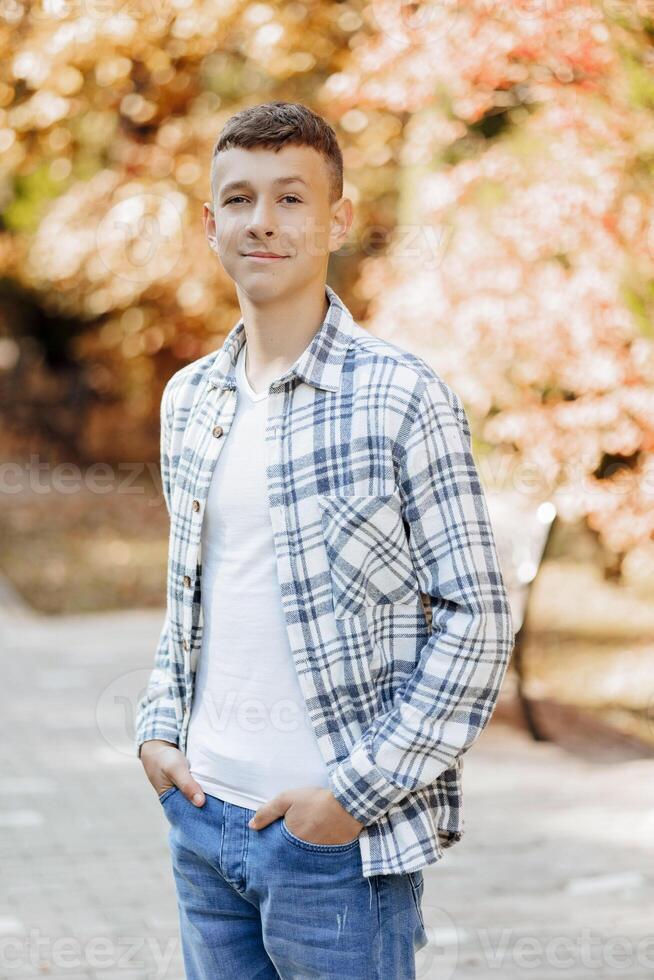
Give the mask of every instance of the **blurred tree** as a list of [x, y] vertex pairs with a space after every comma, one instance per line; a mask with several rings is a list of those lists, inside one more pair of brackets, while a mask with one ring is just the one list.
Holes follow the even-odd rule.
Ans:
[[[79, 372], [78, 385], [92, 395], [79, 419], [77, 438], [68, 439], [68, 450], [85, 458], [156, 458], [159, 399], [164, 382], [179, 366], [216, 348], [239, 315], [233, 284], [207, 246], [202, 225], [202, 203], [210, 197], [209, 174], [213, 144], [226, 119], [244, 105], [278, 98], [303, 101], [326, 113], [315, 92], [340, 63], [359, 16], [346, 5], [180, 2], [129, 4], [113, 0], [94, 5], [44, 3], [7, 5], [0, 23], [0, 191], [3, 215], [0, 233], [0, 275], [41, 300], [44, 320], [70, 323], [62, 348], [68, 369]], [[30, 370], [30, 353], [44, 342], [5, 316], [0, 329], [21, 353], [10, 369], [14, 379]], [[34, 437], [44, 399], [30, 397], [23, 405], [21, 435], [26, 432], [32, 411]], [[334, 263], [335, 286], [344, 288], [354, 275], [341, 255]], [[370, 209], [382, 192], [370, 195]], [[15, 416], [4, 420], [15, 429]]]
[[651, 322], [654, 296], [652, 158], [652, 25], [638, 5], [607, 5], [581, 0], [447, 2], [405, 5], [372, 0], [369, 36], [357, 45], [345, 69], [327, 80], [324, 88], [340, 117], [411, 113], [402, 133], [396, 230], [384, 254], [365, 258], [355, 292], [368, 303], [370, 329], [427, 357], [463, 397], [473, 419], [485, 479], [554, 503], [563, 519], [585, 519], [613, 555], [613, 572], [627, 555], [654, 558], [654, 351]]
[[[177, 367], [217, 347], [238, 316], [233, 285], [205, 244], [201, 218], [213, 143], [225, 120], [244, 105], [279, 98], [307, 102], [333, 122], [344, 150], [349, 195], [358, 207], [350, 241], [333, 260], [331, 279], [370, 330], [420, 352], [462, 394], [473, 421], [485, 476], [555, 501], [562, 517], [584, 517], [618, 558], [654, 547], [653, 481], [654, 405], [651, 315], [654, 299], [652, 203], [652, 24], [648, 2], [602, 4], [599, 0], [434, 0], [430, 3], [363, 2], [274, 2], [217, 4], [196, 0], [162, 0], [128, 5], [112, 0], [97, 4], [17, 3], [6, 6], [0, 23], [1, 275], [39, 300], [48, 322], [70, 323], [61, 349], [88, 392], [76, 447], [86, 458], [156, 458], [158, 406], [162, 385]], [[30, 346], [45, 344], [4, 316], [0, 321], [0, 370], [15, 378]]]

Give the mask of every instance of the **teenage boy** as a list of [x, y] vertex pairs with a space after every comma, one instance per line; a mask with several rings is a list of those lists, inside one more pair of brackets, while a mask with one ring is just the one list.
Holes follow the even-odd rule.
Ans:
[[421, 907], [424, 869], [462, 836], [461, 760], [490, 719], [514, 644], [512, 621], [482, 487], [472, 457], [468, 422], [459, 398], [423, 359], [364, 331], [326, 280], [329, 255], [343, 245], [352, 221], [352, 202], [343, 196], [343, 159], [332, 127], [302, 104], [275, 102], [247, 108], [229, 119], [216, 142], [212, 164], [212, 203], [203, 206], [207, 240], [235, 285], [242, 316], [219, 349], [177, 371], [165, 386], [161, 416], [161, 473], [170, 522], [167, 611], [151, 678], [138, 710], [135, 746], [168, 818], [185, 969], [189, 980], [293, 978], [406, 980], [415, 976], [415, 952], [427, 943]]

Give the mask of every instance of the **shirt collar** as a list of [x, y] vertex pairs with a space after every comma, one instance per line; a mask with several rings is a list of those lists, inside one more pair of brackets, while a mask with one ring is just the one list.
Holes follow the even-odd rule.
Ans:
[[[276, 379], [276, 384], [295, 376], [317, 387], [333, 391], [338, 389], [345, 355], [351, 341], [354, 323], [351, 312], [332, 288], [325, 283], [325, 291], [329, 306], [322, 323], [309, 344], [285, 374]], [[235, 367], [239, 353], [246, 339], [243, 317], [232, 328], [219, 349], [212, 365], [207, 374], [207, 380], [215, 387], [236, 388]]]

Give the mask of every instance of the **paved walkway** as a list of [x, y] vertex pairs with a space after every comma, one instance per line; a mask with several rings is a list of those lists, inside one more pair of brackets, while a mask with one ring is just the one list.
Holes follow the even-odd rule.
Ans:
[[[147, 678], [163, 612], [141, 611], [49, 619], [18, 611], [0, 600], [0, 635], [4, 680], [0, 693], [3, 727], [0, 793], [0, 979], [36, 976], [74, 980], [183, 979], [177, 929], [177, 915], [167, 842], [168, 824], [132, 750], [133, 705]], [[654, 976], [654, 762], [644, 759], [610, 764], [589, 762], [548, 743], [535, 743], [495, 718], [465, 762], [466, 836], [426, 873], [424, 908], [431, 945], [419, 954], [420, 980], [570, 980], [618, 978], [649, 980]]]

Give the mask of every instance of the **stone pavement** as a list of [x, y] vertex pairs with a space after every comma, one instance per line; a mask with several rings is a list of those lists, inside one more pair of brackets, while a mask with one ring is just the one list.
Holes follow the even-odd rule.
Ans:
[[[149, 610], [52, 618], [37, 616], [0, 600], [0, 640], [4, 680], [0, 692], [3, 727], [0, 802], [0, 979], [36, 976], [72, 980], [183, 980], [175, 898], [167, 841], [168, 823], [132, 749], [134, 703], [148, 676], [164, 612]], [[420, 980], [571, 980], [615, 978], [650, 980], [654, 975], [654, 762], [644, 759], [608, 764], [577, 758], [552, 743], [533, 743], [522, 732], [499, 721], [499, 712], [465, 761], [465, 838], [425, 873], [424, 913], [431, 944], [417, 957]]]

